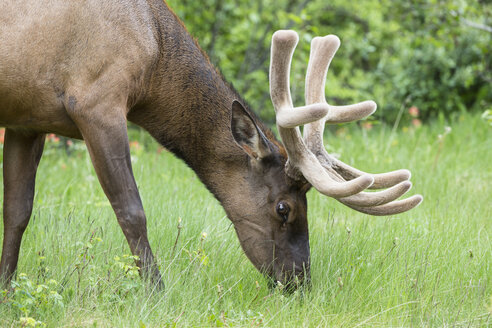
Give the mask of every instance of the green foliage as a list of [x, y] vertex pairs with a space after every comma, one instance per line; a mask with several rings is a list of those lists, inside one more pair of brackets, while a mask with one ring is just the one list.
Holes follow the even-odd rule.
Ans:
[[309, 54], [309, 43], [313, 36], [335, 34], [341, 38], [342, 45], [332, 64], [328, 77], [326, 93], [330, 104], [346, 104], [373, 98], [380, 107], [375, 117], [392, 123], [403, 110], [402, 121], [412, 118], [405, 111], [412, 106], [419, 107], [423, 121], [441, 114], [447, 116], [464, 111], [482, 111], [492, 108], [492, 58], [491, 54], [492, 34], [492, 3], [485, 1], [443, 0], [395, 1], [380, 1], [372, 0], [347, 2], [343, 0], [323, 1], [284, 0], [270, 1], [226, 1], [222, 0], [192, 1], [169, 0], [168, 2], [224, 74], [263, 119], [273, 124], [273, 111], [268, 92], [268, 75], [270, 36], [276, 29], [296, 29], [300, 35], [300, 42], [294, 60], [291, 77], [294, 102], [300, 105], [303, 101], [303, 90], [305, 71]]
[[482, 114], [482, 118], [489, 123], [490, 126], [492, 126], [492, 110], [487, 110]]
[[50, 280], [46, 283], [36, 283], [29, 278], [27, 274], [21, 273], [16, 280], [12, 281], [11, 287], [12, 289], [11, 293], [3, 292], [4, 301], [2, 302], [11, 307], [19, 314], [19, 323], [21, 327], [41, 327], [46, 325], [42, 322], [34, 318], [45, 317], [50, 315], [56, 310], [63, 309], [64, 305], [62, 296], [56, 290], [58, 283], [54, 280]]
[[393, 42], [393, 47], [406, 50], [398, 52], [399, 60], [382, 69], [387, 72], [397, 72], [397, 75], [389, 80], [397, 87], [396, 98], [406, 99], [421, 110], [423, 118], [436, 117], [438, 113], [449, 114], [462, 111], [489, 109], [492, 105], [492, 60], [490, 53], [492, 38], [492, 27], [485, 26], [488, 31], [469, 24], [473, 22], [491, 24], [486, 19], [492, 12], [492, 6], [473, 2], [431, 0], [433, 1], [421, 1], [416, 5], [409, 2], [397, 2], [386, 15], [388, 20], [400, 21], [400, 37]]

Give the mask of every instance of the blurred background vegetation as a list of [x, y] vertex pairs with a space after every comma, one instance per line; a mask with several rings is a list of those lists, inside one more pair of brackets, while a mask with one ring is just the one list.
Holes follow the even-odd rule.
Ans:
[[303, 103], [305, 69], [308, 61], [310, 40], [316, 35], [337, 34], [343, 42], [329, 70], [326, 93], [329, 103], [340, 105], [370, 99], [378, 102], [378, 110], [372, 119], [392, 123], [400, 120], [409, 121], [416, 116], [425, 122], [437, 117], [446, 118], [465, 111], [485, 112], [492, 109], [492, 2], [488, 0], [419, 0], [409, 1], [395, 0], [333, 1], [313, 0], [167, 0], [170, 6], [184, 22], [188, 29], [222, 72], [254, 110], [267, 122], [274, 123], [273, 111], [268, 92], [269, 51], [272, 32], [279, 29], [294, 29], [300, 34], [300, 41], [294, 57], [291, 78], [293, 99], [296, 106]]

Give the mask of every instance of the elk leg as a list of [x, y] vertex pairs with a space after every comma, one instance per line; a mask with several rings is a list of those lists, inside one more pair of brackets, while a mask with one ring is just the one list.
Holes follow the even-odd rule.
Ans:
[[7, 129], [5, 135], [3, 163], [4, 183], [4, 206], [3, 211], [4, 233], [2, 253], [0, 264], [0, 278], [6, 285], [11, 280], [17, 266], [22, 237], [30, 218], [32, 210], [35, 185], [35, 177], [37, 168], [42, 154], [45, 138], [44, 134], [28, 134]]
[[[70, 113], [83, 136], [90, 154], [97, 176], [106, 195], [110, 202], [133, 254], [139, 257], [136, 263], [140, 270], [141, 275], [145, 278], [150, 278], [158, 287], [163, 287], [160, 274], [147, 237], [146, 218], [132, 170], [127, 132], [126, 118], [118, 108], [99, 105], [89, 111], [88, 108], [79, 109], [75, 112]], [[90, 111], [90, 115], [84, 115]]]

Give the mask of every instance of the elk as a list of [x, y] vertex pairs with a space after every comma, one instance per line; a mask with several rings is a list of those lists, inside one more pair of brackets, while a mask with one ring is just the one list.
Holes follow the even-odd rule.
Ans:
[[[270, 78], [270, 92], [281, 142], [262, 124], [234, 90], [220, 75], [177, 17], [162, 0], [52, 1], [47, 3], [33, 0], [4, 0], [0, 4], [0, 124], [6, 128], [3, 159], [4, 187], [3, 223], [4, 229], [0, 277], [7, 284], [16, 270], [22, 237], [30, 219], [33, 203], [36, 170], [41, 159], [46, 132], [84, 140], [100, 183], [113, 209], [142, 275], [160, 285], [161, 277], [147, 237], [146, 218], [132, 171], [127, 133], [127, 120], [146, 130], [161, 144], [190, 166], [213, 195], [219, 200], [233, 224], [243, 250], [255, 267], [274, 279], [285, 284], [296, 278], [308, 280], [310, 271], [310, 256], [306, 193], [311, 187], [358, 211], [373, 215], [389, 215], [406, 211], [418, 205], [422, 199], [419, 194], [403, 200], [396, 200], [411, 187], [409, 170], [402, 170], [381, 174], [368, 174], [351, 167], [326, 153], [322, 142], [324, 124], [353, 121], [371, 114], [377, 107], [371, 100], [350, 106], [331, 106], [325, 101], [324, 90], [328, 66], [339, 45], [339, 39], [332, 35], [313, 39], [306, 81], [306, 106], [294, 109], [289, 90], [289, 73], [292, 56], [298, 37], [294, 31], [277, 31], [272, 38]], [[379, 192], [363, 192], [367, 188], [390, 188]], [[300, 135], [299, 125], [304, 125], [304, 136]]]

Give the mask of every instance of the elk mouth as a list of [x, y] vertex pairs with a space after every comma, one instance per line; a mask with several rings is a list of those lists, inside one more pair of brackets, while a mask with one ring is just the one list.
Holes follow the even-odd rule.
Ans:
[[311, 285], [311, 278], [309, 265], [295, 265], [292, 269], [288, 270], [274, 269], [269, 272], [264, 272], [268, 280], [269, 288], [272, 289], [278, 288], [289, 293], [291, 293], [299, 289], [305, 288], [309, 288]]

